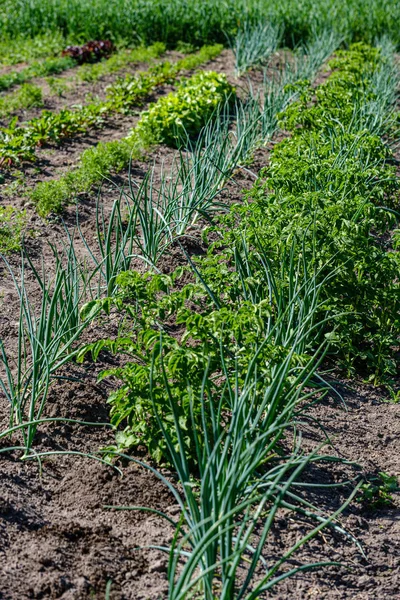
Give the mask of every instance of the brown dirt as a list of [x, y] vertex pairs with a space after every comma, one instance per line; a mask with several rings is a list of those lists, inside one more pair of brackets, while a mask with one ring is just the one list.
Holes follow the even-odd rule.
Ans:
[[[28, 598], [75, 599], [104, 598], [106, 582], [112, 580], [111, 599], [161, 599], [167, 597], [166, 556], [154, 550], [135, 550], [139, 546], [169, 543], [173, 531], [158, 516], [137, 512], [120, 512], [104, 509], [104, 505], [141, 505], [159, 510], [176, 517], [177, 509], [172, 497], [161, 482], [143, 468], [132, 463], [122, 467], [123, 477], [111, 468], [90, 459], [73, 456], [52, 456], [43, 459], [41, 473], [35, 462], [20, 462], [18, 452], [9, 452], [0, 455], [2, 477], [0, 483], [0, 537], [3, 568], [0, 577], [0, 599], [9, 600]], [[400, 581], [400, 497], [392, 507], [371, 511], [354, 502], [341, 519], [345, 527], [362, 543], [365, 558], [354, 544], [327, 532], [313, 540], [296, 558], [302, 563], [319, 560], [338, 560], [347, 566], [342, 568], [327, 568], [286, 580], [271, 593], [271, 597], [287, 600], [294, 598], [334, 598], [363, 600], [397, 598]], [[360, 463], [366, 472], [384, 471], [398, 475], [400, 471], [398, 444], [400, 429], [400, 406], [383, 403], [372, 389], [360, 385], [357, 391], [345, 393], [347, 411], [336, 401], [325, 401], [313, 410], [313, 416], [322, 422], [333, 443], [329, 453]], [[82, 382], [55, 385], [45, 414], [102, 423], [107, 422], [106, 396], [108, 391], [106, 384], [96, 385], [94, 371], [81, 372]], [[60, 451], [94, 452], [113, 441], [113, 433], [105, 428], [57, 423], [41, 427], [34, 450], [43, 452]], [[265, 549], [265, 557], [275, 557], [307, 530], [307, 523], [288, 521], [283, 514], [276, 522]], [[308, 480], [328, 483], [344, 479], [349, 472], [346, 468], [320, 464], [307, 474]], [[314, 491], [310, 498], [328, 513], [336, 510], [350, 490], [322, 492]], [[307, 447], [323, 438], [314, 426], [303, 428]], [[3, 405], [4, 425], [7, 416]]]

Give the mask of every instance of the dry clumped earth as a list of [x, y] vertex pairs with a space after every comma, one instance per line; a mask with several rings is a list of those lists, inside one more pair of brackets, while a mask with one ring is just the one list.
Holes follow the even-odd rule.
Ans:
[[[91, 453], [113, 442], [114, 435], [109, 427], [100, 425], [108, 422], [107, 397], [113, 384], [109, 382], [96, 383], [98, 372], [115, 360], [104, 356], [102, 362], [81, 367], [69, 366], [64, 373], [77, 381], [54, 383], [44, 415], [99, 423], [98, 427], [57, 422], [40, 427], [35, 446], [36, 452], [57, 452], [44, 458], [39, 468], [37, 461], [20, 461], [20, 451], [0, 452], [0, 600], [47, 599], [77, 600], [104, 599], [107, 582], [111, 582], [111, 600], [161, 600], [167, 597], [167, 555], [145, 546], [169, 544], [173, 536], [172, 527], [156, 515], [148, 512], [111, 510], [103, 506], [146, 506], [176, 517], [178, 512], [174, 499], [164, 484], [145, 468], [132, 461], [119, 465], [122, 473], [93, 459], [69, 453]], [[306, 573], [287, 580], [271, 591], [269, 597], [285, 600], [302, 599], [323, 599], [380, 600], [400, 598], [400, 497], [396, 494], [393, 506], [372, 511], [353, 502], [341, 517], [341, 522], [363, 547], [364, 556], [355, 544], [341, 536], [324, 531], [295, 557], [298, 562], [334, 560], [346, 565]], [[400, 405], [388, 403], [383, 392], [361, 383], [341, 381], [346, 408], [335, 398], [325, 400], [313, 408], [312, 416], [323, 425], [331, 444], [324, 452], [358, 463], [366, 473], [386, 472], [391, 475], [400, 476]], [[121, 137], [137, 117], [120, 117], [104, 129], [57, 149], [44, 149], [41, 174], [27, 171], [28, 183], [50, 177], [56, 168], [61, 172], [72, 165], [83, 148], [101, 140]], [[16, 337], [17, 298], [6, 270], [0, 267], [1, 310], [0, 315], [0, 338], [12, 350]], [[47, 240], [59, 243], [65, 227], [59, 220], [43, 224], [28, 206], [35, 235], [26, 243], [38, 265], [43, 250], [46, 267], [51, 271], [55, 261], [46, 247]], [[283, 552], [307, 529], [307, 522], [289, 520], [283, 512], [277, 519], [265, 549], [267, 559]], [[321, 463], [312, 467], [306, 475], [309, 480], [327, 483], [345, 480], [352, 472], [350, 467]], [[95, 231], [94, 219], [96, 197], [94, 193], [80, 197], [80, 216], [85, 235], [94, 241]], [[350, 491], [332, 489], [328, 492], [314, 491], [309, 498], [328, 512], [335, 512]], [[225, 202], [240, 201], [242, 189], [249, 188], [255, 179], [251, 172], [239, 171], [222, 195]], [[132, 173], [140, 180], [152, 160], [172, 164], [174, 153], [162, 147], [145, 160], [133, 162]], [[312, 448], [324, 440], [324, 433], [314, 425], [303, 426], [305, 448]], [[229, 51], [205, 67], [225, 72], [232, 78], [233, 64]], [[184, 261], [184, 257], [174, 248], [161, 265], [166, 273]], [[267, 162], [267, 148], [256, 153], [250, 170], [256, 174]], [[103, 186], [102, 200], [109, 211], [117, 192], [113, 185]], [[8, 425], [8, 405], [0, 394], [0, 424], [3, 431]], [[63, 216], [67, 226], [74, 227], [75, 207], [69, 207]], [[20, 206], [24, 200], [17, 194], [4, 200]], [[116, 334], [116, 324], [110, 323], [102, 336]], [[28, 276], [27, 285], [35, 293], [33, 278]], [[10, 446], [10, 440], [2, 439], [0, 449]], [[204, 251], [199, 237], [196, 249], [189, 252]], [[134, 455], [139, 460], [148, 460], [144, 452]], [[119, 185], [126, 183], [124, 175], [115, 178]], [[10, 262], [17, 268], [19, 258], [14, 256]], [[174, 474], [162, 471], [173, 483]], [[83, 253], [85, 248], [77, 242], [77, 251]], [[87, 333], [96, 340], [96, 329]], [[253, 73], [255, 84], [261, 75]]]

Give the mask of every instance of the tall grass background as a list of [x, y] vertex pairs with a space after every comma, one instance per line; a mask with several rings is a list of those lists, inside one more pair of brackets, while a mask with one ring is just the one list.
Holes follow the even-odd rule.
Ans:
[[0, 7], [0, 35], [2, 39], [34, 36], [46, 33], [57, 35], [60, 31], [65, 36], [76, 41], [94, 38], [108, 38], [149, 43], [156, 41], [164, 41], [171, 46], [180, 40], [194, 44], [199, 44], [209, 40], [226, 42], [226, 36], [235, 33], [244, 20], [251, 22], [272, 22], [283, 30], [283, 43], [293, 47], [301, 41], [306, 41], [315, 28], [331, 28], [344, 35], [347, 41], [364, 40], [371, 43], [382, 34], [388, 34], [400, 47], [400, 0], [344, 0], [340, 2], [333, 0], [282, 0], [278, 3], [273, 0], [220, 0], [20, 0], [3, 0]]

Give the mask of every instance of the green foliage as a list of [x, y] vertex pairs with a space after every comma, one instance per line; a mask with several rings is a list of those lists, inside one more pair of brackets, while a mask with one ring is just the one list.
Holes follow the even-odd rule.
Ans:
[[165, 44], [161, 42], [157, 42], [148, 47], [139, 46], [138, 48], [122, 50], [114, 54], [109, 58], [100, 62], [91, 64], [86, 64], [79, 67], [76, 71], [77, 76], [80, 80], [91, 82], [99, 80], [102, 77], [119, 71], [132, 63], [149, 62], [159, 57], [165, 52], [166, 48]]
[[[45, 407], [50, 387], [62, 367], [76, 355], [76, 342], [88, 323], [80, 319], [79, 307], [87, 298], [88, 278], [84, 267], [78, 261], [73, 244], [73, 239], [69, 238], [69, 243], [57, 248], [51, 245], [55, 268], [51, 276], [46, 272], [43, 256], [41, 261], [42, 267], [39, 271], [25, 250], [18, 275], [13, 270], [7, 260], [3, 258], [3, 263], [11, 278], [19, 301], [19, 308], [16, 321], [17, 333], [16, 345], [11, 353], [0, 339], [0, 359], [2, 366], [0, 378], [0, 389], [9, 406], [9, 427], [0, 434], [3, 438], [15, 430], [22, 439], [24, 456], [29, 455]], [[26, 264], [29, 269], [29, 276], [37, 285], [32, 295], [26, 284]]]
[[235, 36], [230, 42], [235, 58], [235, 69], [237, 75], [241, 75], [251, 68], [256, 66], [268, 64], [267, 63], [271, 55], [277, 48], [280, 42], [282, 35], [282, 28], [267, 22], [262, 22], [252, 23], [245, 21], [240, 27]]
[[145, 138], [150, 139], [157, 143], [165, 143], [172, 146], [176, 146], [180, 139], [186, 135], [191, 136], [199, 132], [222, 103], [229, 97], [234, 98], [234, 89], [228, 82], [225, 75], [209, 72], [200, 72], [189, 79], [182, 81], [176, 93], [171, 93], [161, 99], [147, 110], [143, 112], [140, 119], [131, 135], [135, 139]]
[[26, 83], [24, 84], [14, 92], [9, 94], [0, 96], [0, 116], [3, 117], [9, 115], [15, 111], [20, 110], [43, 106], [43, 97], [41, 88], [35, 85]]
[[[310, 105], [311, 91], [302, 83], [300, 99], [289, 106], [281, 116], [282, 125], [292, 131], [292, 135], [275, 146], [271, 155], [271, 162], [248, 197], [256, 203], [239, 211], [246, 222], [248, 240], [256, 236], [269, 240], [271, 260], [279, 267], [279, 253], [282, 245], [307, 232], [305, 250], [309, 266], [323, 269], [325, 273], [334, 272], [336, 276], [325, 286], [326, 306], [336, 314], [337, 329], [332, 341], [347, 369], [351, 371], [357, 366], [367, 368], [374, 381], [396, 374], [398, 363], [395, 350], [399, 340], [400, 289], [398, 277], [400, 262], [395, 239], [391, 248], [386, 236], [398, 220], [392, 209], [398, 209], [398, 191], [394, 168], [388, 164], [392, 155], [391, 149], [375, 134], [376, 126], [369, 133], [362, 118], [355, 118], [374, 94], [374, 101], [379, 101], [379, 96], [370, 89], [376, 71], [385, 68], [386, 58], [377, 50], [358, 43], [347, 51], [339, 52], [330, 66], [336, 70], [315, 92], [316, 102]], [[390, 109], [384, 97], [382, 110]]]
[[173, 63], [169, 61], [165, 61], [151, 68], [145, 72], [140, 72], [134, 75], [127, 75], [123, 78], [119, 79], [109, 87], [107, 96], [108, 102], [112, 109], [123, 113], [127, 113], [135, 106], [140, 106], [152, 90], [158, 86], [168, 83], [172, 83], [176, 80], [177, 76], [183, 72], [193, 69], [217, 56], [222, 50], [222, 45], [215, 45], [202, 47], [197, 53]]
[[0, 207], [0, 254], [6, 254], [20, 250], [22, 237], [26, 224], [27, 219], [26, 215], [26, 211], [18, 211], [9, 205], [4, 207]]
[[112, 171], [118, 172], [128, 164], [131, 157], [139, 157], [140, 151], [124, 140], [101, 143], [83, 152], [80, 166], [75, 170], [69, 172], [60, 179], [40, 183], [30, 192], [30, 197], [36, 206], [37, 212], [42, 216], [46, 216], [51, 212], [60, 212], [65, 204], [80, 193], [88, 192], [94, 184], [98, 183]]
[[[82, 309], [82, 319], [93, 318], [101, 309], [109, 313], [112, 308], [129, 317], [129, 333], [122, 332], [116, 340], [99, 340], [82, 348], [77, 359], [82, 360], [89, 351], [95, 361], [103, 350], [125, 354], [131, 359], [124, 367], [103, 371], [101, 378], [113, 376], [122, 381], [122, 386], [109, 397], [113, 425], [125, 424], [125, 430], [117, 434], [118, 448], [123, 449], [144, 444], [155, 460], [169, 459], [165, 438], [161, 436], [156, 413], [160, 418], [176, 448], [179, 442], [171, 404], [179, 417], [180, 428], [185, 431], [184, 442], [187, 459], [193, 462], [196, 452], [195, 436], [202, 428], [201, 415], [190, 399], [201, 391], [204, 369], [208, 371], [216, 395], [221, 394], [228, 382], [220, 375], [223, 370], [232, 375], [231, 385], [243, 386], [250, 362], [257, 366], [258, 386], [254, 391], [259, 396], [271, 384], [274, 370], [288, 359], [293, 373], [308, 366], [310, 359], [307, 349], [312, 348], [316, 335], [314, 317], [318, 303], [318, 292], [313, 277], [296, 280], [297, 268], [288, 254], [281, 269], [291, 278], [291, 289], [280, 288], [278, 280], [272, 295], [268, 289], [269, 271], [266, 265], [259, 272], [258, 288], [263, 281], [265, 287], [256, 295], [253, 288], [258, 282], [250, 276], [252, 268], [263, 264], [262, 255], [255, 251], [251, 256], [243, 248], [243, 256], [237, 255], [232, 266], [220, 260], [220, 267], [203, 259], [198, 260], [202, 280], [182, 286], [180, 282], [184, 274], [180, 268], [170, 276], [138, 273], [131, 271], [120, 274], [116, 281], [119, 290], [113, 297], [91, 302]], [[242, 260], [247, 261], [248, 272], [246, 279], [240, 265]], [[152, 374], [153, 398], [149, 397], [150, 374]], [[169, 381], [170, 393], [166, 395], [164, 378]], [[221, 365], [221, 347], [224, 351], [225, 363]], [[159, 331], [163, 331], [161, 352]], [[229, 411], [229, 405], [223, 405], [221, 411]]]
[[[169, 459], [166, 437], [176, 449], [181, 444], [189, 461], [195, 460], [196, 437], [204, 427], [191, 396], [201, 392], [202, 379], [199, 373], [209, 371], [213, 394], [219, 397], [227, 380], [221, 377], [221, 372], [234, 373], [239, 390], [251, 360], [256, 362], [259, 380], [264, 388], [272, 383], [274, 368], [283, 363], [290, 352], [292, 369], [305, 368], [320, 340], [328, 340], [348, 370], [358, 367], [367, 368], [375, 381], [390, 377], [397, 367], [393, 349], [398, 343], [400, 300], [398, 275], [400, 267], [395, 235], [389, 246], [386, 235], [396, 222], [395, 213], [387, 208], [397, 206], [398, 196], [393, 167], [386, 163], [393, 154], [380, 137], [364, 128], [356, 132], [344, 109], [344, 123], [339, 122], [337, 112], [338, 82], [349, 77], [349, 85], [357, 89], [362, 78], [365, 98], [370, 94], [369, 83], [386, 61], [376, 52], [358, 46], [338, 55], [332, 80], [323, 84], [324, 112], [320, 108], [317, 88], [315, 106], [306, 106], [306, 110], [321, 115], [321, 120], [295, 124], [292, 136], [275, 145], [269, 165], [248, 195], [249, 201], [235, 207], [215, 225], [219, 240], [211, 245], [207, 255], [192, 260], [198, 281], [181, 286], [179, 271], [170, 276], [126, 272], [117, 278], [118, 291], [115, 296], [90, 305], [83, 310], [94, 316], [100, 310], [117, 310], [129, 318], [129, 327], [115, 340], [101, 340], [83, 348], [80, 359], [90, 350], [95, 360], [101, 350], [123, 353], [130, 358], [124, 367], [105, 371], [101, 377], [116, 376], [123, 384], [110, 398], [112, 422], [116, 425], [126, 425], [116, 438], [119, 449], [144, 444], [156, 460]], [[362, 107], [362, 94], [347, 94], [345, 84], [341, 84], [343, 108], [357, 101]], [[377, 58], [372, 67], [350, 67], [362, 55]], [[300, 94], [308, 95], [308, 84], [301, 83]], [[167, 435], [162, 437], [156, 414], [162, 422]], [[300, 322], [304, 325], [304, 336], [296, 337]], [[224, 366], [220, 361], [220, 348], [224, 349]], [[183, 437], [178, 440], [176, 418]], [[223, 405], [220, 411], [229, 413], [229, 405]], [[151, 399], [148, 394], [150, 383], [154, 392]], [[281, 118], [295, 113], [289, 110]]]
[[370, 43], [383, 34], [391, 36], [398, 45], [399, 39], [398, 23], [400, 18], [400, 7], [397, 0], [345, 0], [339, 3], [335, 0], [283, 0], [278, 3], [274, 0], [227, 0], [223, 4], [218, 0], [149, 0], [145, 2], [127, 2], [123, 0], [85, 0], [22, 0], [16, 4], [14, 0], [3, 0], [0, 10], [0, 35], [2, 39], [17, 38], [28, 38], [45, 34], [42, 44], [50, 44], [50, 33], [54, 33], [59, 45], [60, 31], [76, 41], [86, 41], [90, 39], [102, 39], [111, 36], [114, 42], [122, 40], [139, 40], [146, 44], [161, 40], [171, 48], [180, 41], [197, 45], [217, 41], [225, 43], [227, 34], [234, 34], [245, 17], [252, 22], [273, 22], [283, 26], [286, 44], [294, 45], [306, 41], [317, 25], [322, 28], [337, 30], [346, 34], [348, 41], [364, 40]]
[[[31, 193], [31, 199], [35, 204], [39, 213], [44, 216], [53, 211], [57, 212], [61, 210], [64, 203], [78, 193], [88, 191], [92, 185], [100, 181], [113, 170], [118, 171], [127, 165], [131, 156], [139, 156], [142, 150], [159, 141], [159, 137], [155, 137], [154, 133], [161, 135], [152, 128], [139, 127], [140, 120], [137, 127], [127, 139], [98, 145], [94, 148], [84, 152], [81, 158], [81, 164], [79, 168], [70, 172], [59, 180], [40, 183]], [[224, 77], [213, 73], [202, 73], [189, 79], [187, 87], [182, 84], [177, 93], [183, 102], [184, 110], [179, 108], [180, 104], [170, 99], [173, 94], [159, 100], [153, 107], [157, 106], [159, 101], [163, 103], [163, 114], [168, 115], [167, 109], [175, 110], [166, 122], [169, 128], [169, 134], [174, 143], [176, 138], [172, 136], [176, 131], [178, 126], [177, 119], [191, 132], [199, 131], [200, 127], [207, 121], [225, 99], [225, 94], [231, 93], [232, 89]], [[191, 114], [194, 106], [196, 110], [196, 115]], [[204, 110], [204, 117], [198, 112]], [[169, 99], [167, 106], [164, 99]]]
[[11, 65], [19, 63], [30, 63], [40, 59], [58, 55], [68, 43], [60, 30], [54, 30], [32, 37], [27, 36], [25, 32], [16, 36], [14, 31], [13, 35], [5, 37], [1, 37], [0, 46], [0, 63], [6, 65]]
[[55, 77], [46, 77], [46, 83], [48, 84], [51, 94], [61, 97], [70, 89], [70, 87], [67, 80], [63, 78]]
[[[155, 87], [168, 81], [172, 82], [180, 73], [200, 64], [221, 52], [222, 46], [217, 45], [204, 47], [194, 55], [183, 59], [174, 64], [168, 62], [152, 67], [147, 71], [134, 76], [128, 76], [123, 80], [119, 80], [108, 88], [108, 94], [105, 102], [98, 101], [73, 109], [63, 109], [58, 113], [43, 111], [41, 116], [19, 126], [17, 120], [13, 120], [8, 128], [0, 128], [0, 164], [9, 166], [24, 160], [33, 160], [35, 155], [35, 148], [49, 141], [56, 142], [80, 133], [84, 133], [90, 128], [101, 125], [105, 114], [111, 112], [128, 112], [135, 106], [139, 106], [148, 95]], [[141, 140], [145, 140], [146, 132], [142, 133]], [[209, 110], [206, 116], [211, 114]]]
[[357, 501], [362, 504], [364, 508], [373, 510], [393, 506], [394, 499], [393, 498], [392, 493], [400, 490], [396, 476], [391, 476], [384, 472], [379, 472], [377, 476], [369, 478], [367, 482], [360, 487], [359, 493], [356, 497]]
[[[25, 125], [19, 125], [17, 119], [13, 119], [8, 128], [0, 128], [0, 162], [9, 165], [25, 160], [33, 160], [35, 155], [35, 148], [49, 141], [57, 142], [64, 138], [70, 137], [78, 133], [85, 133], [90, 127], [102, 125], [106, 107], [101, 103], [94, 103], [74, 110], [63, 109], [58, 113], [54, 113], [48, 110], [43, 110], [41, 116], [31, 120]], [[33, 94], [30, 88], [28, 98]]]
[[288, 131], [296, 132], [296, 127], [302, 127], [302, 134], [304, 129], [323, 129], [327, 135], [331, 129], [335, 118], [348, 130], [359, 131], [363, 129], [362, 116], [358, 113], [370, 102], [377, 100], [377, 92], [372, 85], [374, 74], [378, 71], [384, 69], [387, 58], [382, 55], [379, 48], [372, 48], [363, 43], [353, 44], [348, 51], [338, 51], [335, 58], [329, 61], [328, 65], [333, 71], [326, 83], [319, 86], [315, 92], [317, 103], [311, 103], [314, 91], [306, 81], [298, 82], [294, 89], [300, 93], [299, 99], [288, 107], [280, 116], [281, 120], [280, 125]]
[[49, 58], [41, 62], [35, 62], [25, 68], [18, 71], [13, 71], [0, 76], [0, 91], [3, 91], [17, 84], [22, 84], [36, 77], [40, 77], [59, 73], [74, 66], [75, 62], [71, 59], [67, 57], [56, 57], [54, 58]]

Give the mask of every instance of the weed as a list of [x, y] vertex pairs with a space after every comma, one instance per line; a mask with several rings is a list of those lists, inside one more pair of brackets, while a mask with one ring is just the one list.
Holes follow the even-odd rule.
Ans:
[[0, 207], [0, 254], [6, 254], [20, 250], [21, 246], [23, 233], [25, 229], [27, 220], [26, 211], [18, 211], [9, 205], [4, 207]]
[[41, 87], [35, 85], [26, 83], [21, 86], [14, 92], [10, 94], [0, 96], [0, 116], [3, 117], [7, 116], [18, 110], [23, 110], [43, 106], [43, 99]]
[[392, 493], [400, 490], [396, 477], [380, 471], [377, 476], [369, 478], [366, 483], [362, 484], [356, 497], [357, 501], [362, 504], [364, 508], [373, 510], [393, 506], [393, 498]]

